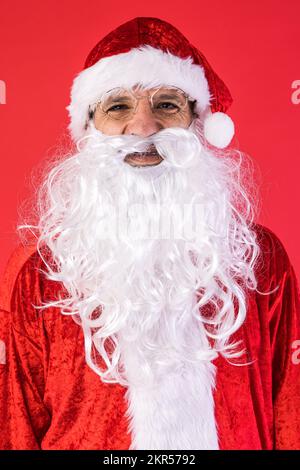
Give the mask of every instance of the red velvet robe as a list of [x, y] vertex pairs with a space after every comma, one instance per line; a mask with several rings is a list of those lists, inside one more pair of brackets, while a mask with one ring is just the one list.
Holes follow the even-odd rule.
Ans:
[[[127, 430], [128, 422], [124, 415], [127, 407], [124, 396], [125, 390], [121, 385], [101, 383], [100, 378], [86, 365], [84, 351], [83, 334], [80, 326], [69, 316], [63, 316], [57, 308], [46, 309], [41, 313], [33, 308], [32, 304], [40, 305], [41, 300], [54, 299], [63, 288], [60, 284], [46, 279], [36, 268], [45, 268], [37, 252], [21, 261], [24, 251], [19, 250], [10, 263], [2, 290], [7, 299], [0, 316], [1, 359], [0, 370], [1, 403], [0, 408], [0, 449], [128, 449], [132, 440]], [[235, 335], [235, 339], [243, 339], [248, 351], [248, 360], [255, 361], [249, 366], [234, 366], [220, 356], [213, 362], [217, 365], [216, 387], [214, 393], [216, 418], [220, 449], [300, 449], [300, 312], [298, 286], [293, 267], [281, 242], [272, 232], [258, 224], [256, 228], [262, 252], [257, 268], [258, 289], [262, 292], [271, 290], [278, 286], [276, 291], [268, 295], [250, 293], [246, 321]], [[12, 275], [17, 270], [18, 276]]]

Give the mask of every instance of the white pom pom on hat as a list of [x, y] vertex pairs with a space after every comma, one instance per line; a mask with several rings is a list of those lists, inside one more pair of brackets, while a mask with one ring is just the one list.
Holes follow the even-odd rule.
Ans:
[[103, 93], [115, 87], [132, 87], [138, 83], [146, 87], [168, 86], [175, 86], [185, 91], [192, 99], [196, 100], [195, 112], [204, 117], [203, 124], [204, 136], [208, 143], [219, 148], [224, 148], [230, 144], [234, 134], [234, 125], [232, 120], [226, 112], [232, 102], [232, 97], [226, 85], [214, 71], [202, 53], [188, 41], [180, 31], [170, 24], [157, 18], [147, 17], [137, 17], [121, 25], [98, 42], [88, 55], [83, 70], [75, 77], [71, 91], [71, 102], [67, 107], [70, 117], [69, 130], [74, 140], [80, 139], [88, 132], [89, 117], [88, 112], [90, 106], [100, 99]]
[[227, 147], [231, 141], [234, 135], [235, 130], [233, 121], [228, 115], [222, 112], [211, 113], [211, 111], [205, 119], [203, 124], [204, 132], [204, 136], [207, 141], [212, 145], [216, 147], [221, 149]]

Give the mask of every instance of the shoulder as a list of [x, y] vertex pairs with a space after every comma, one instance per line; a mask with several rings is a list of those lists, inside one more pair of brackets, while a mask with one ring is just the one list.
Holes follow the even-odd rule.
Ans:
[[290, 265], [290, 260], [284, 245], [278, 236], [269, 228], [263, 225], [257, 223], [252, 225], [257, 237], [257, 241], [261, 249], [261, 253], [272, 260], [278, 257], [281, 258], [276, 261], [281, 261], [284, 267], [288, 268]]
[[291, 264], [289, 256], [283, 243], [279, 237], [269, 228], [263, 225], [259, 224], [254, 224], [253, 229], [256, 235], [256, 239], [260, 249], [260, 255], [263, 262], [273, 264], [275, 263], [279, 267], [283, 270], [287, 270], [290, 268]]
[[35, 245], [25, 246], [20, 245], [12, 254], [6, 267], [1, 288], [1, 308], [9, 312], [16, 327], [31, 323], [35, 323], [39, 318], [39, 310], [34, 306], [41, 306], [47, 298], [53, 299], [58, 291], [62, 289], [61, 285], [47, 278], [47, 264], [52, 266], [54, 265], [49, 248], [44, 247], [38, 251]]
[[18, 275], [27, 261], [36, 250], [35, 244], [25, 245], [20, 244], [15, 248], [11, 254], [5, 267], [0, 286], [0, 308], [6, 310], [10, 310], [10, 301], [14, 287], [16, 279]]
[[270, 289], [276, 288], [286, 276], [288, 274], [293, 273], [293, 267], [286, 249], [280, 238], [269, 228], [263, 225], [255, 223], [257, 224], [253, 224], [253, 229], [256, 235], [256, 241], [259, 247], [260, 251], [259, 255], [257, 259], [255, 269], [258, 281], [260, 286], [264, 286]]

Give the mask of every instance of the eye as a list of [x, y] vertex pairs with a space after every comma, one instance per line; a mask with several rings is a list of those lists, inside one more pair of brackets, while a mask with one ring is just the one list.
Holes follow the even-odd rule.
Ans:
[[127, 105], [122, 104], [118, 104], [113, 106], [108, 109], [107, 110], [106, 112], [125, 110], [129, 109]]
[[157, 107], [161, 109], [163, 109], [178, 110], [179, 108], [178, 106], [173, 103], [169, 102], [163, 102], [159, 103]]

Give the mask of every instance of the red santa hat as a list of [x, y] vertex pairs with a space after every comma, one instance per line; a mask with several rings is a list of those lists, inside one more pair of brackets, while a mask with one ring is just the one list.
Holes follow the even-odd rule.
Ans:
[[123, 24], [111, 32], [99, 41], [89, 54], [85, 62], [84, 69], [75, 77], [71, 92], [71, 104], [67, 107], [70, 117], [69, 129], [74, 140], [83, 137], [87, 131], [88, 115], [89, 106], [98, 101], [105, 92], [115, 87], [132, 87], [138, 83], [146, 87], [167, 86], [175, 86], [183, 90], [197, 101], [195, 111], [203, 117], [204, 135], [206, 139], [210, 144], [219, 148], [225, 148], [230, 142], [234, 134], [234, 123], [226, 113], [233, 100], [227, 87], [214, 71], [202, 53], [187, 40], [175, 27], [164, 21], [157, 18], [145, 17], [137, 17]]

